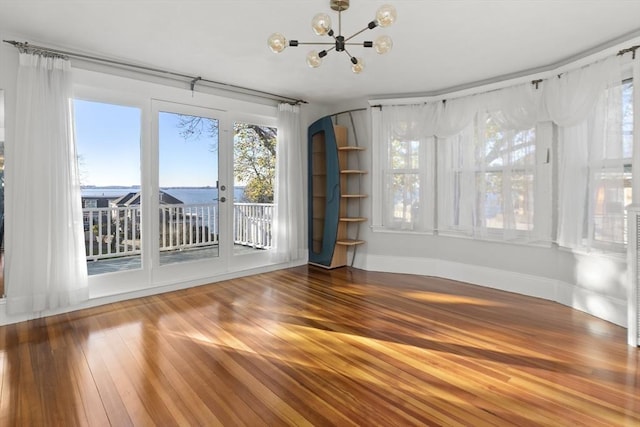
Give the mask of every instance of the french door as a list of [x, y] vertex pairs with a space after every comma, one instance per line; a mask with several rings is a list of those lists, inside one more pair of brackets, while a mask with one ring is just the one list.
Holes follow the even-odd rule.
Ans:
[[[141, 141], [140, 168], [142, 180], [138, 191], [128, 191], [109, 212], [116, 210], [123, 220], [112, 224], [123, 237], [119, 240], [130, 245], [125, 248], [136, 253], [139, 261], [128, 270], [132, 282], [141, 280], [154, 285], [189, 281], [269, 264], [273, 245], [274, 195], [277, 134], [274, 118], [261, 116], [232, 114], [221, 110], [157, 100], [152, 100], [149, 117], [144, 113], [141, 121], [150, 123], [150, 127], [142, 126]], [[108, 280], [96, 274], [93, 281], [112, 287]], [[94, 264], [116, 264], [110, 257]], [[127, 260], [135, 255], [117, 252]], [[118, 159], [125, 159], [122, 148]]]
[[158, 172], [150, 175], [154, 178], [150, 184], [152, 198], [149, 202], [149, 216], [151, 228], [152, 265], [159, 271], [180, 271], [197, 262], [199, 271], [203, 273], [209, 269], [215, 270], [226, 264], [231, 245], [228, 200], [233, 197], [233, 190], [228, 183], [229, 145], [225, 113], [217, 110], [159, 101], [154, 101], [152, 110], [154, 139], [152, 158], [158, 161], [150, 166]]

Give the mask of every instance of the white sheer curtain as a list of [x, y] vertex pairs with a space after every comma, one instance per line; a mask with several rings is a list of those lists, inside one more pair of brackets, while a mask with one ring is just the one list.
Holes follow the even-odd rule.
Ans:
[[379, 152], [383, 195], [382, 224], [385, 228], [412, 231], [432, 231], [434, 226], [434, 208], [435, 192], [432, 184], [435, 178], [434, 169], [435, 144], [433, 136], [439, 107], [435, 105], [413, 105], [411, 106], [383, 106], [381, 113], [381, 130], [384, 146]]
[[278, 110], [278, 138], [276, 158], [276, 181], [275, 198], [276, 202], [274, 224], [275, 255], [274, 262], [285, 262], [303, 259], [306, 254], [305, 208], [306, 190], [303, 169], [304, 160], [303, 155], [303, 137], [301, 132], [300, 111], [298, 106], [282, 103]]
[[480, 238], [523, 241], [538, 240], [544, 237], [538, 235], [538, 226], [534, 219], [537, 201], [536, 181], [538, 177], [535, 128], [516, 130], [502, 127], [491, 113], [478, 112], [475, 121], [454, 137], [439, 140], [438, 147], [438, 207], [438, 229], [442, 232], [453, 231]]
[[88, 290], [80, 190], [71, 111], [71, 73], [69, 61], [61, 58], [21, 52], [19, 56], [15, 140], [8, 145], [7, 156], [11, 161], [7, 165], [7, 197], [6, 201], [7, 245], [6, 275], [7, 291], [7, 310], [9, 314], [38, 312], [78, 304], [88, 298]]
[[630, 165], [631, 148], [623, 149], [623, 85], [619, 58], [613, 57], [579, 70], [564, 74], [547, 82], [544, 94], [545, 107], [549, 115], [558, 126], [559, 185], [558, 194], [558, 220], [557, 243], [565, 247], [590, 249], [595, 244], [604, 247], [624, 244], [625, 162]]

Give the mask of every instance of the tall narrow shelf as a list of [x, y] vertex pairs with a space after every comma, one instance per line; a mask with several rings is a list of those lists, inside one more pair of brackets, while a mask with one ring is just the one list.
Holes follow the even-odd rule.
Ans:
[[368, 219], [359, 215], [359, 202], [368, 195], [360, 193], [360, 179], [368, 171], [351, 168], [350, 161], [365, 148], [347, 145], [347, 127], [334, 125], [328, 116], [312, 124], [309, 129], [309, 262], [329, 269], [347, 265], [347, 254], [350, 249], [365, 242], [349, 236], [357, 235], [357, 227]]

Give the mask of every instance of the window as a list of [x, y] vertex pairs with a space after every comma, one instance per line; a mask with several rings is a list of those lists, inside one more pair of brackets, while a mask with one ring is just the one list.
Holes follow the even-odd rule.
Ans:
[[78, 165], [82, 189], [82, 201], [84, 222], [85, 244], [89, 275], [140, 268], [141, 239], [140, 204], [129, 203], [139, 195], [141, 183], [140, 176], [140, 154], [141, 110], [133, 107], [75, 99], [73, 104], [78, 158]]
[[435, 206], [434, 170], [435, 166], [435, 138], [428, 135], [423, 126], [425, 112], [422, 106], [386, 106], [382, 109], [372, 110], [374, 126], [379, 127], [372, 135], [379, 140], [374, 141], [374, 178], [373, 189], [374, 193], [383, 195], [380, 199], [374, 199], [374, 210], [373, 223], [374, 229], [379, 229], [418, 232], [430, 232], [434, 229]]
[[425, 222], [425, 212], [433, 208], [433, 204], [427, 201], [427, 184], [425, 171], [432, 169], [427, 166], [427, 153], [433, 145], [433, 138], [424, 141], [393, 138], [388, 145], [387, 166], [385, 175], [386, 193], [385, 206], [387, 206], [385, 214], [384, 223], [388, 228], [404, 230], [414, 230], [418, 231], [430, 228]]
[[490, 114], [478, 113], [474, 122], [458, 135], [438, 141], [438, 211], [439, 232], [462, 233], [478, 237], [526, 240], [548, 238], [548, 224], [542, 224], [540, 218], [549, 216], [547, 198], [539, 189], [549, 178], [550, 168], [544, 166], [548, 159], [540, 159], [542, 153], [546, 157], [548, 143], [536, 136], [549, 134], [550, 124], [539, 131], [535, 128], [523, 130], [504, 129]]
[[[602, 139], [602, 147], [592, 147], [599, 152], [590, 157], [590, 168], [592, 175], [590, 185], [590, 192], [593, 199], [590, 211], [589, 222], [584, 228], [589, 234], [583, 237], [592, 239], [592, 246], [604, 249], [623, 250], [627, 239], [627, 226], [626, 207], [631, 204], [632, 194], [631, 176], [632, 172], [633, 129], [633, 86], [631, 82], [626, 82], [620, 87], [607, 91], [606, 98], [612, 97], [616, 109], [623, 109], [612, 114], [604, 113], [604, 127], [607, 136]], [[605, 99], [604, 103], [611, 102]], [[610, 108], [606, 106], [600, 108]]]

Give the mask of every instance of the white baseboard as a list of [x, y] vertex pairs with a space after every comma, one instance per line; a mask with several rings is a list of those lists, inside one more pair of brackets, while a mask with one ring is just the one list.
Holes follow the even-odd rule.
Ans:
[[439, 277], [543, 299], [557, 302], [581, 311], [623, 327], [627, 327], [627, 306], [626, 301], [591, 291], [563, 281], [538, 276], [474, 265], [427, 258], [382, 256], [380, 255], [362, 254], [358, 260], [356, 267], [370, 271], [412, 274]]

